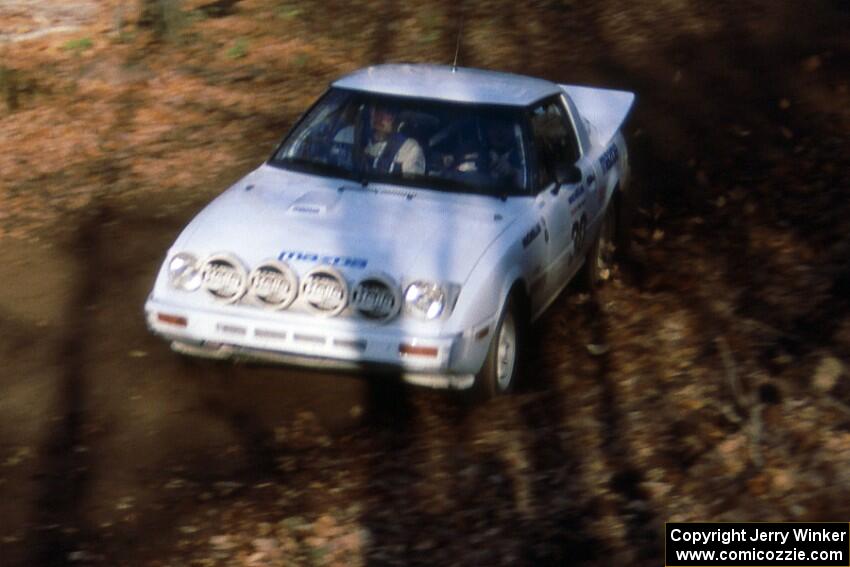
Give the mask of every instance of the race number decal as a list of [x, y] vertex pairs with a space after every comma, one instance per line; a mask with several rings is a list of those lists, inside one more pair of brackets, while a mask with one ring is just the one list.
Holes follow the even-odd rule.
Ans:
[[581, 218], [577, 221], [573, 223], [572, 230], [572, 236], [574, 244], [574, 249], [577, 253], [583, 249], [586, 233], [587, 224], [586, 215], [582, 214]]

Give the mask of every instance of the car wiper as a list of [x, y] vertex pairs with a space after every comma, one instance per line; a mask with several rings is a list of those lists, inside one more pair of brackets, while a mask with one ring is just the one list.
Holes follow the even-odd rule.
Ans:
[[495, 189], [491, 187], [478, 187], [471, 185], [464, 185], [469, 193], [496, 198], [505, 203], [510, 195], [509, 189], [501, 188]]
[[361, 170], [356, 173], [352, 180], [357, 181], [363, 188], [367, 188], [370, 183], [396, 185], [421, 189], [429, 189], [452, 193], [458, 193], [479, 195], [491, 197], [506, 202], [511, 193], [511, 188], [501, 187], [494, 188], [486, 186], [484, 187], [449, 179], [426, 175], [405, 175], [381, 174], [373, 171]]
[[507, 191], [502, 191], [494, 193], [489, 191], [482, 193], [478, 193], [484, 195], [498, 199], [503, 202], [507, 201], [509, 194]]

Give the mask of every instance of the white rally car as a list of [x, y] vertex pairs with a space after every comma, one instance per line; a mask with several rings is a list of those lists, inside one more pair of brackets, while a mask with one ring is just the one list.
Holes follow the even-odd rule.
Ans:
[[249, 358], [317, 366], [389, 368], [414, 384], [464, 389], [474, 387], [485, 397], [511, 390], [516, 380], [519, 356], [529, 323], [539, 316], [583, 266], [592, 282], [610, 257], [620, 199], [628, 184], [629, 168], [621, 127], [634, 101], [633, 93], [560, 84], [512, 74], [435, 65], [382, 65], [359, 70], [336, 81], [293, 128], [268, 161], [224, 192], [193, 219], [170, 248], [145, 307], [148, 326], [181, 353], [216, 358]]

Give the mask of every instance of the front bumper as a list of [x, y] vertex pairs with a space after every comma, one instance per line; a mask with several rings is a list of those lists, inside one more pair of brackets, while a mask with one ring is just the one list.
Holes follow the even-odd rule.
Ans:
[[262, 311], [250, 312], [230, 312], [226, 309], [188, 309], [175, 304], [149, 299], [145, 306], [147, 325], [152, 332], [170, 341], [174, 350], [188, 355], [222, 359], [248, 359], [318, 368], [361, 370], [372, 367], [397, 373], [407, 382], [428, 387], [463, 389], [471, 387], [489, 346], [489, 322], [463, 333], [433, 336], [388, 326], [371, 324], [356, 320], [328, 319]]

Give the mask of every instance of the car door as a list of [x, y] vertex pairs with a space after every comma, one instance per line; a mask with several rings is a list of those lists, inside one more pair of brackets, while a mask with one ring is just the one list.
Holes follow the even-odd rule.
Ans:
[[585, 250], [587, 227], [585, 172], [582, 171], [581, 180], [576, 174], [572, 180], [570, 173], [581, 167], [577, 140], [567, 115], [558, 99], [553, 97], [531, 107], [529, 116], [532, 144], [534, 151], [534, 180], [537, 191], [536, 199], [548, 237], [547, 296], [559, 292], [579, 266], [579, 254]]
[[574, 267], [578, 268], [591, 243], [600, 209], [599, 189], [601, 185], [599, 178], [599, 172], [593, 160], [582, 157], [576, 161], [575, 167], [580, 173], [580, 179], [569, 197], [570, 211], [571, 218], [577, 219], [579, 226], [575, 226], [575, 221], [572, 228], [575, 241], [573, 253]]
[[[591, 229], [598, 222], [606, 196], [604, 192], [605, 183], [604, 172], [598, 160], [598, 152], [591, 152], [592, 148], [586, 128], [575, 107], [564, 93], [559, 98], [559, 102], [569, 119], [569, 124], [578, 141], [579, 156], [575, 165], [581, 172], [581, 178], [585, 188], [584, 193], [584, 211], [588, 219], [588, 232], [593, 233]], [[587, 245], [591, 239], [586, 237], [583, 244]]]

